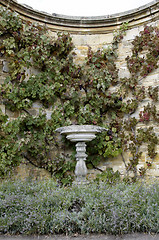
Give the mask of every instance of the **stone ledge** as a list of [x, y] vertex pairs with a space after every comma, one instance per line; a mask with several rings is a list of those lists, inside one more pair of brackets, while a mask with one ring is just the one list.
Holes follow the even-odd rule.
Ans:
[[155, 0], [145, 5], [135, 9], [128, 11], [115, 14], [95, 17], [78, 17], [56, 14], [50, 14], [43, 12], [38, 11], [26, 5], [19, 4], [14, 0], [1, 0], [0, 5], [5, 6], [17, 12], [24, 18], [33, 21], [37, 21], [43, 24], [47, 24], [49, 28], [55, 31], [60, 30], [64, 30], [72, 32], [80, 32], [85, 34], [86, 32], [90, 33], [88, 34], [95, 33], [111, 31], [119, 26], [124, 22], [131, 23], [131, 26], [139, 24], [143, 24], [145, 22], [153, 20], [158, 19], [159, 13], [159, 0]]

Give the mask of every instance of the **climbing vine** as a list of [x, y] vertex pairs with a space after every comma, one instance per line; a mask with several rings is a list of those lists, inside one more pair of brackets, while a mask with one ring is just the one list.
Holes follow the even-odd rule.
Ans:
[[[127, 29], [127, 24], [123, 24], [119, 30], [115, 33], [112, 43], [108, 48], [99, 50], [95, 52], [89, 46], [87, 57], [83, 64], [79, 65], [74, 62], [74, 48], [71, 37], [68, 33], [63, 32], [57, 33], [56, 37], [50, 37], [48, 29], [35, 23], [27, 21], [21, 20], [18, 14], [4, 8], [0, 8], [0, 55], [3, 59], [7, 59], [9, 72], [3, 84], [1, 84], [1, 103], [12, 112], [16, 112], [19, 116], [12, 121], [5, 115], [1, 114], [0, 143], [1, 141], [0, 156], [0, 173], [2, 177], [11, 171], [11, 168], [17, 166], [24, 159], [36, 166], [47, 170], [54, 176], [58, 177], [62, 181], [67, 183], [71, 179], [71, 174], [66, 174], [74, 168], [74, 161], [68, 163], [67, 158], [67, 148], [71, 147], [70, 143], [64, 144], [59, 141], [54, 130], [61, 126], [73, 124], [96, 124], [106, 127], [108, 130], [100, 135], [94, 142], [89, 144], [88, 148], [89, 156], [86, 163], [90, 167], [97, 167], [99, 162], [109, 157], [114, 157], [121, 154], [126, 167], [127, 172], [133, 171], [135, 179], [138, 176], [137, 167], [141, 154], [140, 148], [143, 144], [148, 143], [148, 154], [153, 161], [156, 154], [155, 149], [157, 142], [157, 138], [151, 126], [145, 129], [138, 127], [138, 124], [146, 123], [153, 119], [153, 121], [159, 121], [159, 115], [153, 103], [158, 101], [158, 88], [151, 86], [147, 90], [139, 84], [148, 74], [158, 67], [159, 51], [158, 32], [157, 28], [145, 26], [144, 30], [135, 38], [133, 42], [132, 56], [126, 58], [128, 70], [130, 71], [130, 78], [119, 79], [116, 65], [118, 45], [122, 40]], [[151, 106], [147, 105], [139, 114], [139, 119], [132, 118], [133, 113], [136, 111], [139, 105], [148, 95], [151, 100]], [[129, 162], [124, 159], [123, 151], [128, 150], [132, 156]], [[32, 112], [34, 103], [42, 107], [34, 113]], [[147, 170], [143, 169], [139, 169], [139, 174], [141, 175]], [[111, 91], [111, 86], [116, 87], [114, 92]], [[130, 93], [132, 98], [128, 98]], [[48, 116], [48, 112], [53, 113]], [[127, 119], [124, 118], [126, 113]], [[151, 165], [152, 161], [147, 164]]]
[[[131, 154], [128, 164], [127, 164], [122, 154], [122, 157], [126, 168], [128, 172], [131, 171], [134, 173], [133, 179], [136, 179], [138, 172], [141, 177], [146, 173], [147, 168], [151, 166], [154, 159], [157, 153], [155, 151], [158, 140], [156, 135], [153, 130], [152, 124], [156, 125], [159, 121], [159, 114], [156, 108], [156, 103], [158, 100], [158, 86], [149, 86], [147, 90], [141, 83], [144, 79], [149, 74], [158, 67], [159, 53], [159, 39], [158, 41], [159, 29], [151, 26], [145, 26], [143, 31], [140, 32], [139, 36], [136, 36], [132, 43], [133, 46], [132, 51], [132, 55], [126, 58], [128, 68], [130, 72], [130, 78], [121, 79], [121, 89], [119, 90], [124, 90], [124, 94], [125, 98], [131, 96], [122, 107], [123, 108], [123, 112], [127, 114], [127, 119], [123, 121], [121, 134], [123, 150], [128, 150]], [[147, 153], [150, 161], [146, 161], [147, 166], [139, 168], [137, 167], [142, 156], [141, 148], [144, 143], [147, 147]], [[149, 102], [145, 106], [144, 104], [143, 110], [139, 111], [138, 116], [136, 119], [133, 115], [140, 106], [140, 105], [145, 98], [150, 98]]]

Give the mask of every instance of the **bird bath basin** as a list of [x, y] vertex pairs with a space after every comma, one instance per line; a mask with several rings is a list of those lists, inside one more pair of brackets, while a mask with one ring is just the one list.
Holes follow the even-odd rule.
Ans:
[[105, 130], [107, 129], [98, 126], [92, 125], [69, 125], [71, 126], [62, 127], [55, 130], [61, 134], [66, 135], [66, 138], [72, 142], [77, 142], [76, 145], [76, 157], [77, 163], [75, 169], [76, 181], [74, 181], [78, 184], [82, 184], [87, 183], [86, 179], [87, 169], [85, 162], [86, 159], [88, 155], [86, 153], [86, 142], [92, 141], [92, 140], [96, 138], [96, 134]]

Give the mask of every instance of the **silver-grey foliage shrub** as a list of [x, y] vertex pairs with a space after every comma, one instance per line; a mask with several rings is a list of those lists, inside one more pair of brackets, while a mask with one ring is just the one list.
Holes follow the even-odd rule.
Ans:
[[112, 186], [104, 184], [92, 184], [82, 187], [62, 187], [58, 186], [56, 182], [51, 180], [43, 182], [33, 182], [29, 181], [23, 182], [18, 181], [14, 182], [3, 182], [0, 186], [0, 234], [54, 234], [63, 233], [67, 234], [78, 233], [99, 233], [120, 234], [136, 232], [148, 232], [159, 233], [159, 187], [158, 183], [152, 183], [148, 185], [144, 184], [132, 184], [130, 185], [122, 183]]

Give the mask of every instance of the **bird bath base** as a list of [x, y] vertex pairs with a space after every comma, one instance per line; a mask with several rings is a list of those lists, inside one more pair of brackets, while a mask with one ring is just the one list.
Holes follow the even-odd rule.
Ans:
[[90, 125], [72, 125], [70, 126], [62, 127], [55, 130], [58, 132], [65, 135], [67, 139], [73, 142], [77, 142], [76, 145], [76, 155], [75, 155], [77, 162], [75, 169], [75, 173], [76, 179], [74, 183], [77, 184], [87, 184], [88, 182], [86, 178], [87, 173], [87, 169], [86, 164], [85, 162], [88, 155], [86, 153], [86, 142], [91, 141], [96, 138], [96, 134], [105, 130], [107, 129], [98, 126]]
[[78, 142], [76, 145], [76, 150], [77, 154], [75, 155], [77, 162], [75, 169], [75, 172], [76, 178], [75, 182], [79, 184], [83, 183], [87, 183], [86, 177], [87, 173], [87, 169], [86, 164], [85, 162], [88, 155], [86, 153], [86, 146], [85, 142]]

